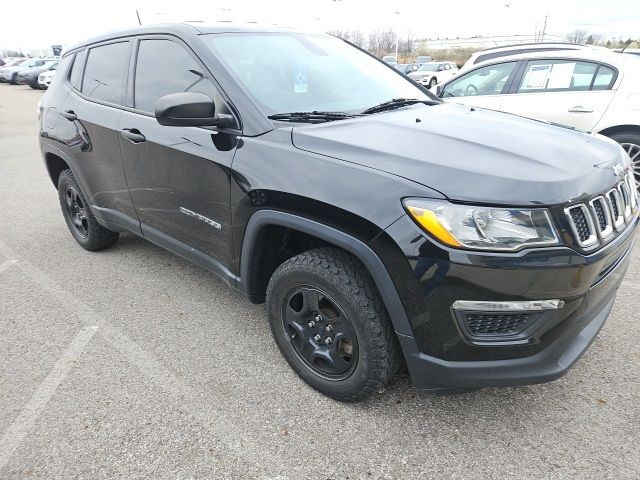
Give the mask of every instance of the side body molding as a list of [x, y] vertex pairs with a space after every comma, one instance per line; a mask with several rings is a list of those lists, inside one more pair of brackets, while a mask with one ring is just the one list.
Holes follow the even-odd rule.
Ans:
[[246, 293], [250, 284], [251, 266], [250, 264], [256, 240], [261, 229], [268, 225], [277, 225], [290, 228], [311, 235], [335, 245], [349, 252], [355, 256], [363, 263], [370, 273], [383, 300], [396, 332], [413, 337], [413, 332], [397, 291], [386, 268], [383, 263], [373, 250], [365, 243], [343, 232], [312, 220], [285, 212], [264, 209], [254, 213], [250, 218], [244, 234], [240, 263], [241, 280], [238, 286], [242, 291]]

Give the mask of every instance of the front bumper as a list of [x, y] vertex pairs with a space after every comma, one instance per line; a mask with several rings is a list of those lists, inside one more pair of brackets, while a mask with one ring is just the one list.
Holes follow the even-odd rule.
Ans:
[[[626, 272], [631, 251], [637, 235], [638, 218], [611, 243], [587, 256], [567, 247], [533, 250], [516, 255], [479, 255], [469, 252], [443, 250], [418, 234], [410, 219], [398, 221], [386, 231], [409, 260], [409, 268], [403, 272], [402, 262], [378, 241], [377, 250], [382, 251], [397, 289], [404, 292], [403, 302], [413, 330], [413, 335], [398, 331], [398, 337], [414, 385], [417, 389], [434, 393], [447, 393], [487, 387], [507, 386], [548, 382], [565, 374], [578, 360], [600, 331], [614, 302], [616, 291]], [[525, 344], [477, 345], [467, 339], [458, 327], [451, 307], [456, 300], [515, 301], [561, 299], [565, 306], [549, 315]], [[429, 260], [425, 267], [424, 258]]]

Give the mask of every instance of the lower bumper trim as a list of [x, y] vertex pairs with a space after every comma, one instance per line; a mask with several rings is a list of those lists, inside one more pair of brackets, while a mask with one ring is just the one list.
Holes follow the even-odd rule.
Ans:
[[484, 361], [448, 361], [427, 355], [419, 351], [414, 337], [400, 334], [398, 336], [415, 389], [433, 393], [456, 393], [463, 389], [475, 389], [487, 387], [499, 387], [543, 383], [555, 380], [565, 374], [579, 359], [593, 341], [603, 326], [614, 302], [612, 297], [584, 328], [576, 335], [569, 338], [561, 337], [538, 354], [527, 357], [504, 360]]

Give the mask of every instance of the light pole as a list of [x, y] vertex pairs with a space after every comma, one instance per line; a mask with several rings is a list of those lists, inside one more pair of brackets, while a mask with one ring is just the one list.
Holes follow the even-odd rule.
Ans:
[[[395, 55], [395, 59], [397, 63], [398, 61], [399, 39], [399, 28], [398, 28], [396, 32], [396, 38]], [[396, 27], [399, 27], [399, 22], [400, 11], [398, 10], [393, 13], [396, 15], [398, 15], [398, 21]]]

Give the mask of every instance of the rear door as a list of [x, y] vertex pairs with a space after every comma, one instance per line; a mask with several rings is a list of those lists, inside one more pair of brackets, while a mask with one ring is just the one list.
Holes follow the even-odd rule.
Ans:
[[558, 59], [541, 59], [529, 61], [519, 77], [514, 83], [509, 94], [502, 101], [501, 110], [527, 117], [561, 124], [588, 131], [594, 127], [603, 115], [613, 96], [613, 88], [618, 72], [611, 66], [589, 61]]
[[66, 153], [73, 158], [76, 164], [76, 175], [80, 176], [93, 211], [107, 220], [137, 230], [137, 219], [127, 188], [119, 145], [118, 123], [122, 114], [126, 90], [128, 68], [132, 44], [131, 40], [119, 40], [92, 46], [76, 54], [68, 84], [70, 91], [58, 113], [62, 116], [57, 122], [56, 132]]
[[128, 101], [129, 111], [124, 112], [118, 123], [119, 137], [130, 194], [140, 219], [143, 233], [146, 237], [228, 277], [232, 262], [231, 239], [230, 186], [231, 165], [238, 140], [235, 134], [220, 132], [210, 128], [162, 126], [156, 120], [153, 114], [155, 102], [162, 96], [185, 91], [202, 92], [214, 99], [217, 113], [231, 113], [207, 70], [187, 46], [172, 36], [146, 36], [138, 39], [134, 48], [135, 58], [131, 68], [132, 82]]

